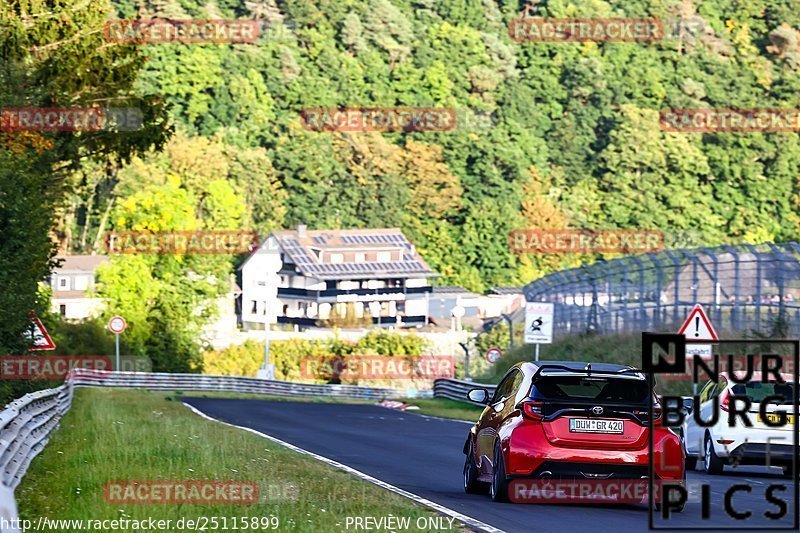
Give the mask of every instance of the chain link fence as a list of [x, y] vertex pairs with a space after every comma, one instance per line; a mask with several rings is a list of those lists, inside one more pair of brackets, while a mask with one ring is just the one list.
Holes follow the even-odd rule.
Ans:
[[554, 335], [561, 336], [572, 334], [595, 333], [605, 334], [650, 331], [677, 331], [693, 305], [698, 302], [703, 305], [718, 333], [759, 336], [800, 336], [800, 245], [791, 242], [782, 244], [767, 243], [758, 245], [747, 244], [667, 251], [638, 255], [632, 255], [557, 272], [535, 280], [523, 288], [527, 302], [554, 302]]

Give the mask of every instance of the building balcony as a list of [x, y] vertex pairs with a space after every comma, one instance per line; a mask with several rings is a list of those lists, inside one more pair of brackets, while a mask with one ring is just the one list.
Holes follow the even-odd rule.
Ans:
[[311, 290], [296, 288], [278, 288], [278, 297], [296, 299], [321, 303], [335, 303], [340, 302], [404, 300], [410, 295], [422, 295], [432, 292], [432, 286], [422, 287], [390, 287], [374, 289], [352, 289], [348, 290], [342, 289]]
[[[292, 325], [296, 325], [300, 327], [312, 328], [321, 327], [321, 321], [318, 319], [303, 317], [292, 317], [280, 316], [276, 318], [278, 324]], [[402, 316], [402, 323], [401, 327], [406, 328], [426, 325], [426, 317], [421, 315], [419, 316]], [[373, 327], [374, 326], [383, 328], [394, 327], [398, 325], [395, 317], [385, 316], [379, 317], [371, 317]]]

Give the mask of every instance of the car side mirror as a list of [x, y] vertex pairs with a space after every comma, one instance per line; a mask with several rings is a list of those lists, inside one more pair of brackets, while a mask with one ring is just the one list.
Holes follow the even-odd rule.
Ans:
[[694, 405], [694, 398], [692, 397], [684, 397], [683, 400], [683, 407], [685, 411], [689, 414], [692, 412]]
[[467, 398], [471, 401], [482, 404], [487, 404], [489, 400], [489, 394], [487, 390], [480, 388], [472, 389], [467, 393]]

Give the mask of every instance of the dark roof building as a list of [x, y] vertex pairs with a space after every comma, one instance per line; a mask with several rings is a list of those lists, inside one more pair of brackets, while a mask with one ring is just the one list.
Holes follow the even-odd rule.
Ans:
[[308, 230], [304, 225], [292, 230], [283, 230], [272, 232], [242, 266], [242, 321], [245, 327], [254, 327], [270, 315], [270, 322], [290, 323], [300, 326], [350, 325], [413, 326], [428, 323], [428, 302], [432, 287], [429, 279], [439, 276], [425, 262], [399, 228], [331, 230]]

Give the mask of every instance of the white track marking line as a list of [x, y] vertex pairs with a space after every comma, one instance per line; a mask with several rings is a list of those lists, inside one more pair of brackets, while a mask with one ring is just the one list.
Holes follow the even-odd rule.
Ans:
[[473, 528], [490, 533], [505, 533], [505, 531], [463, 514], [405, 490], [380, 480], [344, 464], [309, 451], [277, 438], [263, 433], [251, 428], [236, 425], [213, 418], [189, 404], [181, 402], [196, 414], [206, 419], [253, 433], [296, 452], [310, 456], [329, 465], [354, 475], [362, 479], [395, 493], [408, 498], [419, 504], [429, 507], [440, 513], [452, 517]]

